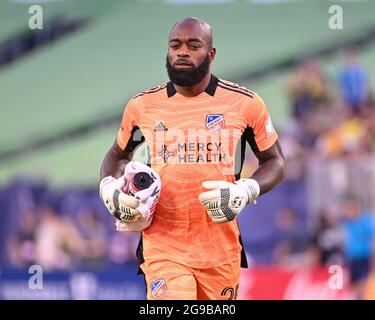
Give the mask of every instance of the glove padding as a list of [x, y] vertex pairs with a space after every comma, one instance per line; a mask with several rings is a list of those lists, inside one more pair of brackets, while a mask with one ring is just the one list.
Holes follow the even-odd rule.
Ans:
[[251, 203], [256, 204], [255, 200], [261, 191], [258, 183], [255, 179], [241, 179], [233, 183], [225, 181], [204, 181], [202, 184], [203, 187], [211, 191], [204, 192], [199, 195], [199, 199], [206, 209], [208, 214], [214, 223], [219, 223], [231, 221], [238, 215], [247, 204]]
[[117, 179], [111, 176], [103, 178], [100, 184], [99, 191], [100, 198], [101, 198], [109, 212], [114, 216], [120, 221], [125, 221], [128, 223], [133, 223], [139, 220], [141, 213], [136, 209], [139, 205], [139, 201], [137, 198], [127, 194], [123, 192], [123, 188], [126, 183], [125, 175]]
[[134, 197], [139, 200], [139, 204], [136, 208], [140, 214], [138, 220], [130, 223], [125, 220], [120, 221], [116, 221], [116, 225], [117, 231], [140, 231], [144, 230], [150, 226], [152, 222], [156, 206], [159, 200], [160, 196], [161, 184], [161, 180], [157, 172], [148, 166], [140, 162], [136, 161], [131, 161], [126, 165], [124, 177], [126, 181], [126, 183], [123, 188], [124, 193], [128, 193], [130, 183], [133, 179], [134, 175], [140, 172], [146, 172], [151, 175], [154, 181], [147, 189], [141, 190], [135, 193]]

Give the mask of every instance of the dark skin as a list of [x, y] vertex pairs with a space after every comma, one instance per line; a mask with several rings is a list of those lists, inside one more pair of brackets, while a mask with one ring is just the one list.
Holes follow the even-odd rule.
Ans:
[[259, 161], [259, 165], [257, 169], [253, 174], [251, 178], [256, 180], [260, 186], [260, 195], [265, 193], [269, 191], [275, 187], [279, 183], [283, 180], [286, 174], [286, 165], [285, 161], [279, 141], [277, 140], [275, 144], [268, 149], [264, 151], [258, 152], [254, 152]]
[[[175, 24], [170, 33], [168, 45], [168, 58], [172, 66], [177, 69], [186, 69], [191, 68], [191, 63], [196, 66], [200, 65], [208, 54], [211, 62], [215, 59], [216, 49], [212, 47], [212, 33], [211, 28], [207, 23], [195, 18], [187, 18]], [[276, 186], [285, 177], [286, 171], [286, 163], [278, 140], [275, 144], [265, 151], [254, 152], [259, 161], [259, 166], [251, 177], [259, 183], [260, 187], [260, 194], [264, 194]], [[103, 161], [100, 172], [101, 179], [110, 175], [116, 178], [120, 177], [123, 173], [124, 168], [127, 163], [132, 160], [133, 153], [121, 150], [116, 141], [107, 153]], [[180, 94], [187, 97], [192, 97], [200, 94], [205, 90], [209, 83], [211, 78], [210, 70], [205, 77], [198, 84], [187, 87], [178, 86], [174, 84], [176, 91]]]
[[118, 178], [122, 176], [124, 172], [124, 169], [127, 163], [131, 161], [133, 157], [133, 152], [128, 152], [121, 149], [116, 141], [115, 141], [111, 148], [110, 148], [106, 154], [101, 166], [100, 173], [100, 179], [103, 179], [104, 177], [111, 176]]

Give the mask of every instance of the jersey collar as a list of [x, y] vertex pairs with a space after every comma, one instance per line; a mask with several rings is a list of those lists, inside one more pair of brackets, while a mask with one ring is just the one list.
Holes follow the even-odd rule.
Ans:
[[[206, 93], [212, 96], [216, 95], [215, 94], [218, 82], [218, 78], [212, 74], [211, 73], [211, 78], [209, 83], [205, 90]], [[168, 99], [176, 94], [176, 90], [172, 82], [170, 80], [167, 84], [167, 91]]]

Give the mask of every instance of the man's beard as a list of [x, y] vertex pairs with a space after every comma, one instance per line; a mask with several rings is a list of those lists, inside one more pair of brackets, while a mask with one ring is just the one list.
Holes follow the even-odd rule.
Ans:
[[210, 66], [210, 61], [208, 53], [203, 62], [197, 67], [193, 64], [190, 70], [176, 70], [171, 64], [167, 56], [166, 62], [166, 66], [170, 80], [175, 84], [183, 87], [192, 86], [197, 84], [205, 77], [209, 70]]

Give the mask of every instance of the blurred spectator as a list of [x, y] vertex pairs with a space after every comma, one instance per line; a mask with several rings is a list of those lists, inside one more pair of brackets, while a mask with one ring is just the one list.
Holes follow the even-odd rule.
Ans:
[[363, 140], [366, 135], [366, 124], [361, 117], [348, 117], [341, 122], [337, 118], [333, 126], [321, 135], [317, 144], [320, 151], [323, 156], [330, 157], [335, 157], [345, 155], [343, 154], [357, 153], [360, 151], [364, 152], [363, 145]]
[[106, 228], [102, 220], [96, 213], [87, 208], [85, 208], [78, 211], [77, 216], [77, 227], [79, 232], [82, 239], [84, 249], [82, 253], [81, 262], [84, 265], [90, 268], [99, 268], [104, 266], [105, 260], [105, 256], [107, 247], [107, 243]]
[[315, 228], [313, 236], [311, 240], [312, 248], [310, 248], [316, 252], [313, 253], [317, 254], [317, 261], [316, 261], [318, 265], [324, 265], [328, 266], [333, 265], [343, 265], [344, 261], [343, 253], [342, 249], [343, 241], [343, 231], [339, 228], [340, 218], [339, 213], [332, 208], [321, 212], [319, 215], [317, 226]]
[[339, 72], [339, 81], [342, 97], [345, 103], [353, 114], [358, 114], [362, 112], [369, 97], [368, 75], [364, 68], [361, 65], [358, 60], [357, 54], [354, 48], [347, 48], [344, 54], [344, 65]]
[[305, 114], [304, 118], [299, 120], [299, 129], [300, 131], [299, 142], [303, 148], [313, 149], [316, 144], [316, 142], [320, 135], [322, 130], [321, 118], [319, 112]]
[[[123, 264], [136, 261], [135, 253], [139, 238], [139, 233], [132, 233], [116, 232], [114, 218], [109, 215], [99, 199], [96, 189], [88, 190], [77, 188], [70, 188], [59, 193], [44, 185], [42, 193], [38, 184], [20, 182], [12, 185], [12, 193], [18, 196], [11, 209], [18, 214], [11, 215], [11, 224], [15, 228], [7, 228], [8, 233], [5, 262], [11, 267], [24, 268], [34, 264], [41, 265], [46, 272], [50, 272], [83, 268], [101, 270], [108, 267], [108, 263], [113, 267], [121, 268]], [[27, 195], [27, 201], [32, 204], [23, 209], [19, 207], [26, 202], [25, 195]], [[32, 207], [33, 211], [26, 208]]]
[[121, 265], [128, 262], [132, 260], [136, 260], [136, 249], [138, 245], [139, 239], [139, 234], [134, 232], [115, 232], [109, 240], [108, 257], [110, 262], [113, 264]]
[[304, 158], [305, 154], [303, 148], [300, 144], [298, 140], [298, 133], [296, 132], [297, 128], [292, 128], [284, 133], [280, 138], [280, 143], [282, 147], [284, 155], [288, 167], [288, 171], [287, 180], [298, 180], [304, 177], [305, 164], [306, 162]]
[[29, 211], [24, 211], [19, 214], [19, 229], [15, 233], [10, 236], [8, 243], [7, 250], [10, 261], [14, 266], [19, 268], [23, 268], [29, 265], [35, 264], [36, 260], [35, 237], [35, 229], [37, 224], [37, 220], [36, 216], [33, 212]]
[[342, 225], [344, 233], [344, 251], [350, 272], [350, 279], [357, 299], [363, 299], [364, 295], [365, 285], [370, 272], [373, 253], [373, 248], [375, 237], [375, 232], [374, 217], [372, 213], [362, 209], [361, 204], [354, 198], [348, 198], [345, 202], [343, 208], [346, 218]]
[[77, 266], [77, 256], [84, 254], [84, 245], [82, 239], [72, 223], [67, 219], [63, 219], [59, 217], [52, 207], [44, 205], [41, 210], [40, 222], [36, 230], [36, 257], [37, 263], [43, 267], [45, 271], [67, 270]]
[[371, 153], [375, 154], [375, 112], [373, 108], [372, 110], [370, 110], [366, 116], [367, 126], [367, 131], [365, 137], [366, 142], [365, 140], [366, 152]]
[[325, 104], [328, 100], [328, 93], [327, 82], [317, 62], [314, 58], [310, 57], [303, 62], [292, 76], [288, 84], [288, 92], [292, 102], [293, 116], [297, 119], [302, 119], [307, 114], [317, 108], [319, 104]]
[[290, 208], [284, 208], [277, 214], [276, 221], [276, 233], [278, 237], [278, 242], [274, 250], [273, 257], [275, 262], [282, 265], [291, 265], [298, 266], [306, 263], [306, 250], [308, 246], [308, 235], [301, 225], [298, 224], [296, 212]]

